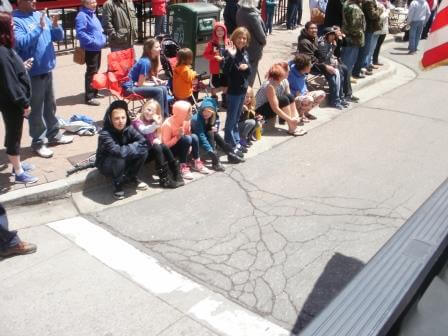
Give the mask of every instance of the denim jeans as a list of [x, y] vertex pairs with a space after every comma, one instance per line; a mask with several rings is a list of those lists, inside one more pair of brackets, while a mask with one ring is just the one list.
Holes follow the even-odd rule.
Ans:
[[32, 93], [30, 107], [31, 105], [31, 112], [28, 119], [29, 121], [30, 135], [32, 139], [32, 148], [38, 148], [47, 142], [48, 139], [53, 139], [59, 137], [59, 126], [58, 121], [55, 115], [56, 111], [56, 105], [54, 95], [52, 73], [48, 73], [31, 77], [31, 81]]
[[266, 21], [266, 25], [267, 33], [272, 33], [273, 19], [275, 8], [274, 6], [272, 9], [270, 9], [266, 10], [266, 14], [267, 18]]
[[341, 54], [341, 58], [343, 63], [347, 68], [349, 76], [351, 76], [355, 64], [358, 57], [358, 56], [360, 49], [358, 46], [346, 46], [342, 48]]
[[256, 120], [254, 119], [248, 119], [238, 123], [239, 131], [241, 140], [244, 140], [246, 143], [249, 139], [250, 134], [251, 135], [255, 128], [256, 124]]
[[229, 143], [234, 149], [240, 142], [240, 138], [238, 126], [238, 122], [240, 118], [241, 113], [245, 98], [245, 94], [239, 95], [235, 95], [227, 94], [227, 116], [224, 129], [225, 138], [225, 142]]
[[126, 90], [126, 93], [129, 94], [134, 93], [142, 96], [146, 98], [152, 98], [156, 100], [160, 105], [165, 118], [169, 117], [168, 93], [167, 88], [162, 85], [160, 86], [145, 86], [135, 87], [135, 86], [130, 89]]
[[17, 235], [17, 231], [9, 231], [8, 226], [8, 221], [7, 217], [6, 212], [3, 206], [0, 203], [0, 251], [3, 251], [18, 244], [20, 241]]
[[341, 103], [340, 96], [341, 84], [339, 72], [338, 70], [337, 73], [332, 75], [330, 74], [325, 74], [326, 79], [329, 85], [329, 89], [330, 97], [329, 95], [330, 105], [334, 106]]
[[147, 157], [148, 153], [144, 153], [138, 157], [131, 159], [126, 159], [118, 157], [106, 157], [104, 161], [98, 169], [102, 174], [106, 176], [111, 177], [114, 183], [121, 183], [124, 176], [131, 178], [136, 177], [141, 168], [145, 162]]
[[179, 159], [180, 163], [186, 163], [189, 150], [191, 145], [193, 159], [199, 159], [199, 140], [196, 134], [192, 134], [190, 135], [184, 135], [180, 138], [176, 144], [171, 147], [172, 153]]
[[364, 63], [366, 67], [373, 64], [373, 55], [375, 51], [376, 46], [380, 35], [376, 34], [373, 34], [370, 45], [370, 50], [369, 48], [368, 54]]
[[154, 36], [157, 36], [161, 34], [165, 34], [167, 33], [166, 24], [166, 16], [155, 16], [155, 31]]
[[373, 32], [365, 32], [365, 42], [364, 46], [360, 48], [358, 56], [354, 67], [352, 71], [352, 73], [357, 77], [360, 73], [362, 68], [367, 66], [366, 62], [367, 60], [368, 54], [369, 54], [373, 36]]
[[295, 1], [289, 4], [288, 3], [287, 12], [287, 20], [286, 25], [287, 29], [292, 29], [296, 26], [297, 22], [298, 3]]
[[409, 38], [409, 45], [408, 47], [409, 51], [413, 52], [417, 51], [418, 45], [421, 38], [421, 37], [425, 22], [423, 21], [414, 21], [410, 23]]

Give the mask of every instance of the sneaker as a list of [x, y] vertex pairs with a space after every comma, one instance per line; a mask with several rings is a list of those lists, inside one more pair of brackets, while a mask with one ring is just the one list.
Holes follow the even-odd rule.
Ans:
[[124, 199], [125, 194], [121, 183], [114, 183], [114, 188], [113, 197], [118, 200]]
[[180, 171], [183, 178], [183, 179], [187, 179], [190, 180], [194, 179], [194, 178], [190, 170], [190, 169], [186, 163], [181, 163], [180, 166]]
[[329, 106], [336, 109], [341, 110], [344, 108], [343, 105], [342, 105], [338, 103], [337, 104], [331, 105]]
[[356, 79], [361, 79], [366, 77], [365, 74], [361, 73], [360, 73], [356, 75], [354, 75], [352, 76]]
[[46, 146], [47, 145], [43, 145], [38, 148], [35, 148], [34, 150], [38, 156], [45, 158], [51, 158], [53, 155], [53, 151]]
[[74, 137], [73, 136], [69, 136], [63, 135], [59, 138], [54, 138], [49, 140], [49, 144], [55, 145], [62, 144], [68, 144], [72, 142], [73, 142]]
[[98, 100], [94, 99], [89, 99], [91, 100], [87, 100], [86, 103], [85, 101], [86, 105], [95, 106], [100, 106], [101, 104]]
[[341, 104], [342, 106], [346, 108], [349, 107], [349, 103], [347, 101], [343, 100], [342, 99]]
[[147, 184], [136, 177], [134, 177], [129, 179], [129, 183], [134, 186], [139, 190], [147, 190], [148, 188], [148, 184]]
[[38, 178], [31, 175], [24, 171], [23, 173], [15, 176], [15, 183], [20, 184], [32, 184], [37, 182], [38, 180]]
[[215, 171], [220, 172], [224, 172], [225, 170], [224, 166], [219, 161], [217, 162], [212, 164], [212, 169]]
[[352, 95], [350, 96], [345, 97], [345, 100], [349, 102], [357, 103], [359, 102], [359, 98], [355, 96]]
[[229, 153], [228, 156], [228, 162], [234, 164], [245, 162], [244, 158], [240, 157], [234, 153]]
[[[23, 171], [27, 172], [31, 171], [35, 169], [35, 166], [32, 164], [25, 162], [21, 162], [21, 166]], [[12, 173], [14, 175], [15, 175], [15, 171], [13, 166]]]
[[95, 98], [103, 98], [106, 96], [100, 93], [96, 93], [95, 96]]
[[195, 160], [194, 160], [192, 167], [192, 170], [196, 171], [202, 174], [210, 174], [211, 172], [208, 168], [204, 166], [203, 162], [199, 159]]
[[3, 251], [0, 250], [0, 257], [8, 257], [16, 255], [23, 255], [30, 254], [36, 252], [37, 248], [38, 247], [34, 244], [29, 243], [25, 242], [20, 242], [16, 245], [11, 247]]

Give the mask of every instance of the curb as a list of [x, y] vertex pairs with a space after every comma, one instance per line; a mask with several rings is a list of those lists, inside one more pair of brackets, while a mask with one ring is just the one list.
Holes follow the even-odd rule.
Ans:
[[[95, 169], [88, 169], [88, 170], [74, 174], [64, 179], [35, 186], [36, 187], [27, 188], [11, 191], [0, 196], [0, 203], [8, 207], [13, 207], [41, 203], [63, 198], [70, 198], [72, 193], [79, 192], [83, 190], [87, 190], [107, 183], [107, 179]], [[386, 70], [365, 78], [352, 85], [354, 90], [358, 90], [374, 84], [388, 77], [393, 76], [398, 71], [394, 61], [383, 58], [385, 61]], [[278, 144], [269, 147], [264, 150], [269, 150]], [[286, 136], [283, 142], [290, 138]]]

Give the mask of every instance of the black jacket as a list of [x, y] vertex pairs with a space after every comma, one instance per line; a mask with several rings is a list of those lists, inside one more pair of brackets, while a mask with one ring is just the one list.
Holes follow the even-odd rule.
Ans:
[[29, 106], [31, 94], [31, 85], [29, 76], [23, 64], [22, 60], [12, 48], [8, 48], [4, 46], [0, 46], [0, 108], [5, 109], [11, 108], [11, 105], [21, 109]]
[[[224, 53], [224, 62], [223, 71], [227, 78], [227, 84], [228, 86], [227, 93], [233, 95], [238, 95], [245, 94], [247, 90], [249, 84], [248, 79], [249, 78], [251, 69], [249, 61], [249, 56], [246, 50], [244, 48], [241, 52], [239, 49], [233, 57], [227, 50]], [[239, 70], [239, 66], [242, 64], [248, 64], [248, 69], [244, 71]]]
[[298, 42], [298, 52], [306, 55], [310, 56], [313, 67], [317, 67], [321, 72], [326, 72], [325, 65], [319, 61], [322, 58], [319, 53], [318, 43], [318, 39], [311, 37], [306, 31], [304, 27], [299, 35]]
[[[114, 157], [126, 159], [133, 159], [138, 158], [145, 154], [148, 151], [146, 139], [136, 130], [131, 126], [128, 112], [127, 105], [124, 101], [114, 101], [106, 111], [104, 119], [104, 125], [99, 135], [95, 166], [97, 167], [101, 167], [107, 157]], [[111, 111], [116, 108], [124, 108], [127, 113], [127, 120], [126, 127], [120, 132], [113, 127], [111, 119]]]
[[229, 37], [237, 27], [236, 18], [236, 14], [238, 10], [238, 0], [226, 0], [226, 4], [225, 6], [223, 15], [226, 28], [227, 28], [227, 33]]
[[342, 4], [342, 0], [328, 0], [328, 3], [326, 9], [324, 24], [325, 27], [331, 27], [335, 25], [340, 26], [338, 27], [342, 28], [342, 10], [343, 6]]

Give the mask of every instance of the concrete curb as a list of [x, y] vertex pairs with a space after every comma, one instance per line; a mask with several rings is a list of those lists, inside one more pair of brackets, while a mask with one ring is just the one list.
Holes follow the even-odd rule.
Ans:
[[[105, 185], [107, 181], [105, 177], [100, 174], [96, 169], [88, 169], [88, 170], [73, 174], [73, 175], [64, 179], [44, 184], [29, 188], [25, 188], [9, 192], [0, 196], [0, 203], [8, 207], [14, 207], [45, 202], [62, 198], [70, 197], [72, 193], [90, 189], [101, 185]], [[386, 70], [365, 78], [352, 85], [353, 89], [357, 91], [361, 89], [374, 84], [396, 74], [397, 68], [394, 61], [385, 58]], [[265, 147], [263, 151], [269, 150], [278, 145], [278, 143]], [[286, 136], [281, 143], [289, 140], [291, 138]]]

